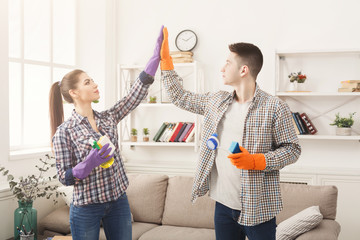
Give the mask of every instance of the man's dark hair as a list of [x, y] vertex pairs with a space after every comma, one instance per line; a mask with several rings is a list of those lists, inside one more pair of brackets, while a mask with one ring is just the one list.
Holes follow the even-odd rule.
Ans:
[[238, 43], [230, 44], [229, 46], [229, 50], [234, 53], [238, 55], [240, 58], [241, 64], [247, 65], [249, 67], [250, 73], [255, 79], [260, 71], [262, 67], [263, 63], [263, 56], [259, 48], [253, 44], [241, 42], [242, 43]]

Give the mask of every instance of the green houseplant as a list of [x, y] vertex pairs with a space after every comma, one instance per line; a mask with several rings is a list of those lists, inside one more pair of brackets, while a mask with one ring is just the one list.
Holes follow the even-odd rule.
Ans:
[[335, 115], [336, 117], [333, 123], [332, 123], [329, 125], [336, 126], [337, 126], [336, 131], [336, 135], [347, 136], [351, 135], [351, 128], [354, 123], [353, 116], [354, 116], [356, 112], [352, 113], [349, 113], [349, 117], [348, 118], [342, 117], [341, 118], [339, 113], [338, 113]]
[[131, 131], [131, 141], [133, 142], [137, 142], [137, 129], [136, 128], [132, 128]]
[[148, 142], [149, 140], [149, 132], [148, 128], [143, 128], [143, 140], [144, 142]]
[[[48, 199], [53, 196], [57, 197], [61, 195], [65, 195], [64, 193], [57, 191], [58, 185], [51, 184], [51, 180], [57, 178], [57, 175], [49, 176], [46, 174], [51, 168], [55, 167], [55, 163], [51, 163], [54, 158], [47, 154], [44, 159], [40, 158], [41, 166], [35, 165], [39, 172], [38, 175], [29, 175], [26, 177], [20, 177], [17, 179], [6, 169], [4, 167], [0, 167], [0, 171], [4, 177], [5, 175], [9, 184], [10, 190], [14, 196], [18, 199], [18, 208], [14, 212], [14, 239], [19, 239], [19, 233], [17, 228], [21, 229], [25, 228], [27, 232], [33, 232], [35, 240], [37, 239], [37, 210], [32, 207], [36, 198], [46, 197]], [[54, 204], [56, 204], [58, 200], [53, 199]]]
[[150, 96], [149, 99], [149, 103], [156, 103], [157, 97], [155, 96]]

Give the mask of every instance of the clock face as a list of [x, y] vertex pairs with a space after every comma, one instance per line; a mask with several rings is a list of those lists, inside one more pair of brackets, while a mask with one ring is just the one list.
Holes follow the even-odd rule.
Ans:
[[177, 36], [175, 42], [177, 48], [181, 51], [190, 51], [196, 46], [197, 42], [197, 37], [195, 33], [193, 31], [189, 30], [182, 30]]

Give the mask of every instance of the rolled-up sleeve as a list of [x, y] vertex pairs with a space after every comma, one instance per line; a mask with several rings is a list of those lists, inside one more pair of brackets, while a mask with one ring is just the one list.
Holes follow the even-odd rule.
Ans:
[[75, 180], [72, 173], [72, 154], [70, 137], [66, 132], [66, 130], [62, 128], [58, 128], [52, 140], [53, 144], [53, 146], [56, 162], [56, 167], [59, 180], [62, 184], [67, 185], [73, 185], [75, 184]]

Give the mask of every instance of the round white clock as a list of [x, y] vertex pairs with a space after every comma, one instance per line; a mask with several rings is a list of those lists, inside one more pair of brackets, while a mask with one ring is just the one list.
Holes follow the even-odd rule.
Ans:
[[177, 36], [175, 42], [176, 47], [181, 51], [190, 51], [194, 49], [197, 43], [197, 36], [193, 31], [189, 30], [182, 30]]

